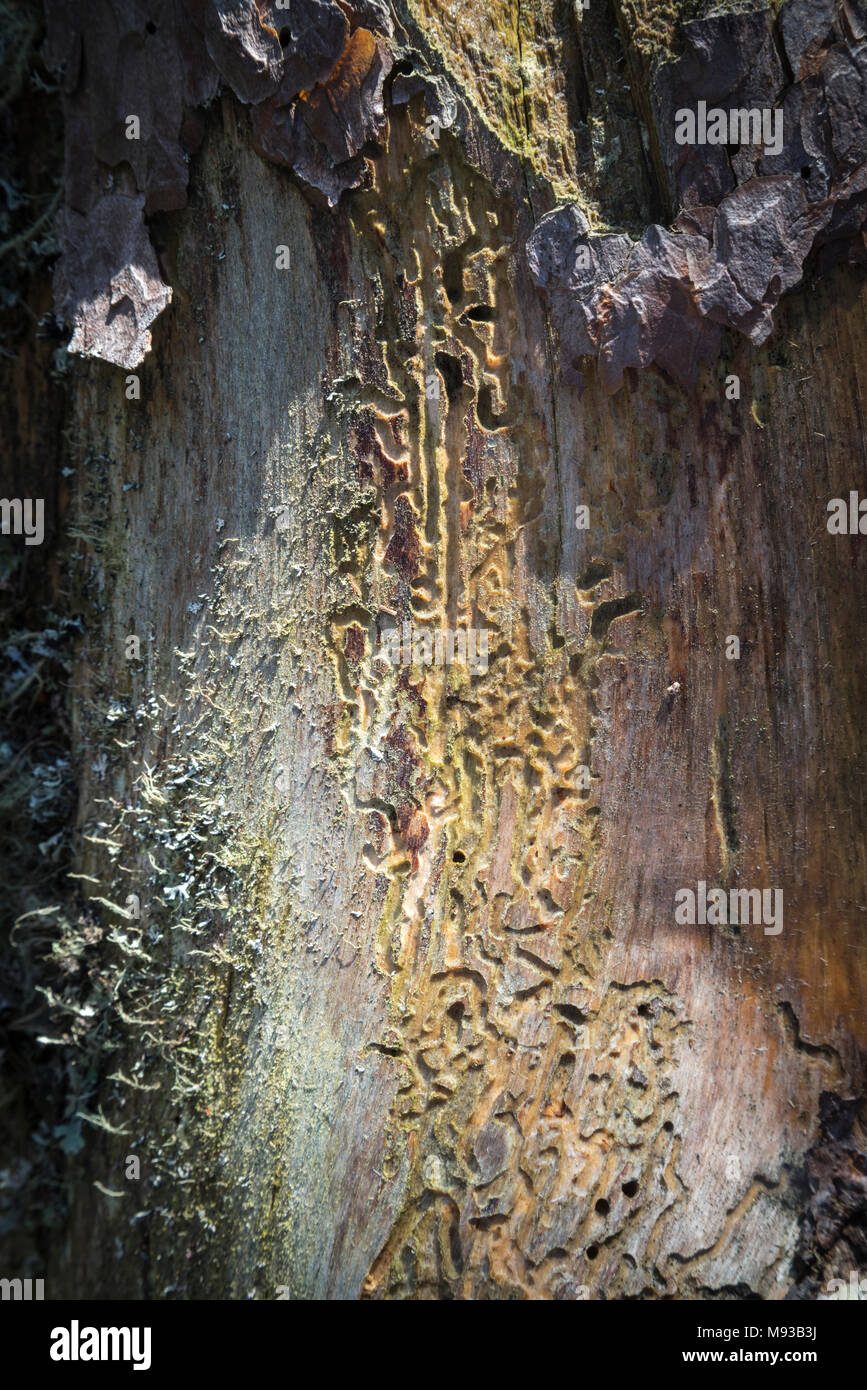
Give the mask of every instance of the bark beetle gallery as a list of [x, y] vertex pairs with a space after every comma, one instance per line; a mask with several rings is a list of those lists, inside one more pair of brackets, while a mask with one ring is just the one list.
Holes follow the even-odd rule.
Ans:
[[867, 8], [858, 0], [543, 0], [446, 5], [410, 0], [0, 0], [3, 401], [3, 674], [0, 774], [7, 922], [0, 954], [0, 1041], [6, 1069], [0, 1188], [3, 1297], [190, 1299], [822, 1300], [860, 1296], [867, 1269], [865, 716], [867, 559], [863, 409], [867, 379]]

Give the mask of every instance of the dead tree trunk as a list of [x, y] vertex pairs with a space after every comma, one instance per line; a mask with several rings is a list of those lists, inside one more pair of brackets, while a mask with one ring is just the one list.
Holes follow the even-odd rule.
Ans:
[[[57, 457], [58, 602], [82, 617], [67, 708], [78, 795], [72, 892], [62, 901], [30, 888], [14, 945], [48, 991], [44, 1011], [22, 1029], [31, 1067], [62, 1065], [65, 1088], [48, 1155], [68, 1224], [31, 1237], [53, 1296], [328, 1298], [813, 1297], [864, 1262], [863, 1081], [866, 879], [864, 773], [866, 539], [829, 530], [828, 502], [864, 487], [865, 292], [863, 258], [865, 22], [855, 1], [705, 17], [710, 5], [623, 0], [470, 5], [293, 3], [288, 22], [273, 3], [88, 3], [79, 18], [49, 0], [47, 62], [64, 91], [67, 155], [56, 304], [74, 338]], [[677, 111], [719, 107], [784, 111], [783, 144], [676, 145]], [[29, 383], [8, 408], [32, 447], [37, 343], [11, 369]]]

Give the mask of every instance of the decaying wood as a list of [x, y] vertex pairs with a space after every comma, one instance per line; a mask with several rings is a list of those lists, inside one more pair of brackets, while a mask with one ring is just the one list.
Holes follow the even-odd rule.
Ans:
[[[827, 502], [864, 486], [864, 12], [855, 1], [718, 17], [671, 3], [455, 7], [304, 0], [285, 26], [274, 4], [120, 5], [48, 6], [49, 54], [64, 66], [70, 164], [56, 305], [74, 333], [66, 453], [76, 486], [59, 526], [85, 624], [72, 692], [82, 906], [102, 931], [97, 969], [68, 983], [54, 1014], [90, 1008], [100, 1080], [80, 1099], [84, 1142], [66, 1158], [70, 1229], [47, 1249], [55, 1288], [122, 1297], [481, 1298], [819, 1297], [829, 1278], [864, 1267], [865, 825], [863, 774], [867, 541], [828, 533]], [[705, 96], [723, 106], [783, 104], [797, 131], [778, 165], [725, 151], [705, 164], [671, 144], [671, 113]], [[698, 884], [783, 890], [783, 927], [676, 924], [675, 893]], [[388, 663], [382, 640], [401, 627], [488, 632], [488, 668]], [[130, 154], [119, 114], [141, 113], [144, 140]], [[96, 94], [91, 73], [100, 60], [118, 83]]]

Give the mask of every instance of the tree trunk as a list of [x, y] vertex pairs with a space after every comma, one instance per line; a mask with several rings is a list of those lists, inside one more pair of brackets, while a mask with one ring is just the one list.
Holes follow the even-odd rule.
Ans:
[[[331, 57], [298, 5], [286, 33], [273, 4], [141, 5], [121, 23], [104, 0], [69, 20], [48, 3], [48, 63], [62, 85], [68, 146], [56, 300], [77, 347], [41, 421], [48, 345], [33, 332], [7, 365], [7, 429], [51, 476], [49, 543], [25, 562], [58, 613], [80, 616], [66, 710], [78, 801], [67, 878], [16, 888], [13, 954], [24, 990], [7, 1037], [19, 1050], [11, 1135], [22, 1190], [44, 1194], [10, 1246], [57, 1298], [817, 1298], [864, 1263], [865, 825], [865, 539], [829, 530], [828, 503], [864, 488], [863, 129], [834, 82], [867, 71], [860, 5], [707, 15], [710, 5], [623, 0], [466, 5], [347, 3]], [[783, 153], [674, 146], [674, 114], [704, 96], [724, 108], [770, 106], [788, 113]], [[477, 633], [476, 661], [422, 635]], [[828, 127], [821, 148], [807, 109], [822, 83]], [[26, 282], [37, 317], [49, 307], [43, 274]], [[141, 117], [141, 141], [129, 154], [123, 119]], [[63, 1091], [22, 1100], [43, 1076]], [[29, 821], [22, 856], [43, 838]]]

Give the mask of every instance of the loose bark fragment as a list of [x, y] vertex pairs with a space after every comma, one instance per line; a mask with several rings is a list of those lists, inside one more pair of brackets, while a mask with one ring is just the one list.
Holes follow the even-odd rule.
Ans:
[[273, 28], [263, 23], [257, 6], [246, 0], [211, 0], [205, 10], [204, 32], [207, 50], [225, 84], [243, 101], [252, 103], [264, 100], [272, 95], [280, 83], [283, 66], [283, 57], [279, 36]]
[[376, 139], [382, 132], [386, 120], [382, 97], [383, 82], [391, 66], [390, 58], [369, 30], [357, 29], [353, 34], [328, 81], [300, 99], [301, 114], [312, 136], [325, 150], [336, 165], [355, 157], [369, 140]]
[[[851, 239], [844, 253], [860, 259], [864, 248], [864, 193], [867, 188], [867, 46], [821, 9], [804, 30], [801, 0], [789, 0], [780, 13], [780, 36], [771, 11], [717, 15], [682, 26], [687, 50], [678, 60], [660, 65], [654, 76], [654, 115], [658, 148], [674, 205], [684, 208], [670, 233], [652, 226], [639, 241], [598, 237], [580, 226], [584, 214], [559, 209], [539, 220], [527, 247], [533, 275], [550, 296], [567, 357], [596, 354], [606, 391], [618, 390], [625, 370], [655, 362], [681, 383], [694, 384], [701, 364], [717, 355], [720, 325], [737, 329], [756, 344], [767, 340], [779, 296], [801, 280], [805, 260], [814, 248]], [[777, 155], [766, 154], [761, 145], [731, 153], [724, 145], [678, 146], [674, 139], [676, 111], [696, 107], [699, 100], [727, 109], [783, 107], [784, 145]], [[802, 79], [783, 91], [783, 69], [777, 46], [781, 41]], [[799, 48], [795, 34], [806, 35]]]
[[55, 294], [59, 312], [75, 329], [68, 350], [106, 359], [130, 370], [140, 362], [150, 346], [149, 326], [171, 299], [171, 290], [161, 279], [155, 255], [143, 223], [144, 196], [115, 194], [101, 198], [86, 217], [66, 209], [59, 220], [65, 250], [55, 275]]
[[[367, 143], [382, 136], [386, 120], [382, 89], [392, 61], [387, 47], [372, 31], [351, 22], [334, 0], [299, 0], [290, 13], [254, 0], [204, 0], [188, 8], [176, 0], [95, 0], [88, 5], [46, 0], [47, 36], [44, 56], [62, 80], [66, 121], [66, 199], [71, 213], [60, 222], [63, 265], [58, 309], [73, 329], [69, 351], [86, 350], [124, 367], [138, 366], [151, 341], [145, 328], [168, 300], [163, 289], [154, 292], [154, 253], [145, 258], [135, 237], [140, 275], [129, 275], [133, 303], [137, 327], [96, 322], [97, 306], [116, 302], [120, 255], [130, 246], [127, 218], [99, 207], [112, 172], [129, 165], [136, 191], [147, 213], [181, 208], [187, 203], [188, 157], [200, 144], [203, 128], [197, 109], [214, 97], [221, 83], [251, 108], [255, 144], [263, 155], [291, 169], [310, 191], [334, 206], [345, 191], [369, 183], [369, 163], [360, 153]], [[80, 250], [90, 236], [115, 279], [98, 285], [100, 254], [88, 254], [86, 274]], [[111, 248], [105, 239], [113, 227], [121, 239]], [[381, 9], [374, 4], [363, 11], [375, 18]]]
[[[687, 212], [669, 233], [652, 226], [637, 243], [621, 235], [575, 237], [575, 220], [559, 211], [539, 221], [528, 248], [536, 280], [551, 293], [568, 357], [597, 355], [607, 391], [619, 388], [625, 369], [655, 362], [681, 382], [694, 383], [699, 366], [718, 351], [719, 325], [736, 328], [757, 344], [767, 338], [780, 294], [798, 282], [811, 249], [835, 243], [833, 254], [863, 255], [863, 196], [867, 187], [867, 50], [856, 18], [823, 5], [806, 16], [802, 0], [788, 0], [777, 23], [771, 10], [717, 15], [682, 26], [686, 51], [654, 72], [653, 109], [657, 146], [672, 200]], [[345, 192], [370, 182], [364, 146], [387, 137], [384, 82], [393, 60], [382, 39], [361, 24], [358, 6], [346, 13], [332, 0], [309, 0], [294, 7], [289, 25], [275, 5], [244, 0], [211, 0], [197, 9], [200, 30], [169, 0], [143, 0], [131, 9], [106, 0], [84, 13], [47, 0], [50, 56], [64, 71], [69, 129], [68, 203], [86, 215], [98, 193], [101, 166], [129, 161], [148, 211], [181, 206], [186, 199], [187, 153], [200, 136], [190, 107], [214, 94], [219, 79], [251, 106], [255, 144], [263, 155], [292, 170], [311, 192], [334, 206]], [[682, 147], [674, 143], [675, 111], [703, 100], [736, 109], [783, 106], [786, 143], [777, 156], [744, 147], [733, 153], [722, 146]], [[397, 77], [390, 99], [397, 106], [423, 91], [428, 109], [443, 125], [452, 125], [458, 105], [442, 79], [417, 70]], [[126, 140], [118, 107], [136, 107], [143, 139]], [[546, 263], [572, 256], [566, 283]], [[798, 76], [785, 90], [782, 53]], [[547, 254], [542, 242], [566, 236], [566, 244]], [[83, 54], [85, 73], [100, 73], [101, 83], [79, 81]], [[88, 332], [88, 340], [110, 347], [113, 337]], [[384, 17], [378, 4], [363, 13]]]

